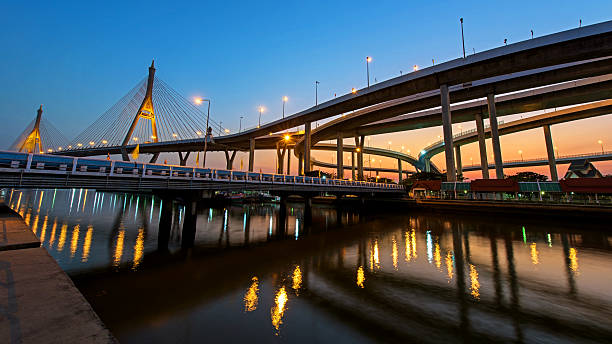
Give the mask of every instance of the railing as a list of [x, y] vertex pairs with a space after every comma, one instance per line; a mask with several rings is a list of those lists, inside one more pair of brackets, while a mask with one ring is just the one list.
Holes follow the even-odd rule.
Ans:
[[[612, 156], [612, 151], [602, 151], [604, 152], [585, 153], [568, 155], [558, 156], [555, 157], [555, 161], [557, 161], [575, 158], [589, 158], [607, 156]], [[507, 160], [503, 161], [503, 165], [510, 164], [532, 163], [535, 162], [547, 162], [549, 158], [545, 157], [540, 157], [542, 158], [523, 159]], [[463, 165], [463, 168], [471, 168], [480, 167], [480, 164], [473, 164], [469, 165]], [[489, 167], [494, 166], [490, 164]]]
[[54, 155], [8, 152], [0, 152], [0, 171], [57, 174], [98, 176], [103, 177], [116, 177], [162, 179], [175, 179], [184, 180], [230, 182], [265, 184], [306, 185], [318, 187], [323, 186], [355, 187], [372, 189], [403, 190], [403, 186], [394, 184], [334, 179], [323, 177], [296, 176], [215, 169], [132, 162], [104, 160], [100, 159], [70, 157]]

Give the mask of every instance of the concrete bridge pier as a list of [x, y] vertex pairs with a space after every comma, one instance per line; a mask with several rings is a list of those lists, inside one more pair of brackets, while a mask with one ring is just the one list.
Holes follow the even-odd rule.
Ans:
[[488, 162], [486, 146], [484, 125], [483, 121], [482, 114], [479, 113], [475, 115], [476, 126], [478, 137], [479, 148], [480, 154], [480, 159], [482, 174], [482, 179], [489, 179]]
[[299, 153], [298, 162], [298, 175], [300, 175], [300, 176], [304, 175], [304, 164], [303, 153]]
[[336, 162], [337, 168], [337, 178], [340, 179], [344, 179], [343, 152], [343, 137], [341, 131], [338, 131], [337, 138]]
[[287, 195], [281, 193], [280, 197], [279, 208], [279, 212], [277, 217], [276, 232], [276, 236], [280, 238], [285, 237], [286, 233], [287, 211]]
[[456, 167], [457, 179], [459, 180], [463, 180], [462, 169], [461, 149], [460, 145], [456, 145], [455, 147], [456, 159]]
[[401, 159], [398, 158], [397, 160], [398, 164], [398, 183], [401, 183], [403, 178], [403, 174], [402, 163]]
[[311, 154], [310, 156], [311, 150], [311, 122], [305, 122], [304, 127], [305, 125], [304, 134], [304, 173], [310, 172], [311, 168]]
[[233, 165], [234, 159], [236, 155], [237, 151], [235, 150], [233, 151], [231, 155], [230, 155], [228, 150], [226, 149], [224, 150], [226, 161], [226, 169], [229, 170], [233, 170]]
[[494, 156], [496, 171], [496, 179], [504, 179], [503, 165], [503, 161], [501, 151], [499, 136], [498, 125], [496, 113], [495, 100], [495, 95], [491, 93], [487, 95], [487, 100], [489, 113], [489, 117], [491, 132], [491, 136]]
[[550, 125], [544, 125], [543, 127], [546, 145], [548, 159], [551, 177], [551, 181], [558, 182], [558, 175], [556, 165], [555, 155], [554, 148], [551, 131], [550, 129]]
[[249, 161], [248, 170], [249, 172], [253, 172], [254, 167], [255, 149], [255, 138], [253, 137], [252, 136], [249, 140]]
[[447, 85], [441, 85], [440, 89], [443, 129], [443, 134], [445, 150], [446, 167], [447, 181], [451, 182], [456, 181], [456, 177], [455, 164], [453, 150], [453, 144], [452, 123], [450, 107], [450, 99]]
[[288, 147], [287, 150], [287, 170], [286, 170], [288, 175], [292, 174], [291, 173], [291, 148]]
[[149, 162], [150, 163], [155, 164], [160, 154], [159, 152], [156, 153], [152, 154], [152, 156]]
[[351, 176], [352, 180], [357, 180], [356, 178], [355, 161], [356, 156], [355, 152], [351, 152]]
[[283, 171], [284, 159], [287, 149], [287, 147], [280, 147], [280, 143], [277, 143], [276, 147], [277, 159], [276, 167], [277, 171], [277, 174], [283, 174]]
[[179, 158], [179, 162], [180, 166], [186, 166], [186, 164], [190, 154], [189, 150], [187, 153], [186, 151], [184, 157], [182, 152], [178, 152]]
[[357, 179], [361, 181], [364, 180], [364, 174], [363, 153], [363, 148], [365, 140], [365, 136], [361, 135], [363, 136], [355, 136], [355, 144], [357, 152]]

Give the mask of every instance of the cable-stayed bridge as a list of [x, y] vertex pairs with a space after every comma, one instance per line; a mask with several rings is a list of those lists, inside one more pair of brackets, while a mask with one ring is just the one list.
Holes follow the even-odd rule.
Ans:
[[[355, 180], [364, 180], [363, 153], [370, 148], [364, 144], [366, 136], [442, 125], [445, 136], [438, 148], [445, 152], [447, 178], [456, 180], [461, 154], [452, 131], [452, 123], [475, 121], [484, 169], [483, 177], [488, 178], [484, 136], [492, 137], [496, 176], [503, 177], [502, 151], [499, 141], [498, 117], [612, 99], [612, 22], [605, 22], [512, 44], [443, 63], [360, 89], [281, 119], [242, 132], [229, 134], [210, 117], [155, 76], [155, 67], [151, 64], [148, 77], [144, 79], [72, 141], [47, 151], [53, 154], [76, 156], [104, 156], [108, 154], [121, 154], [124, 160], [129, 160], [131, 151], [151, 155], [150, 162], [155, 162], [160, 152], [178, 152], [183, 165], [189, 153], [215, 150], [226, 152], [227, 169], [232, 169], [236, 150], [249, 152], [248, 171], [253, 171], [255, 149], [276, 149], [279, 159], [276, 169], [282, 174], [284, 164], [281, 159], [292, 154], [298, 159], [299, 174], [307, 173], [315, 162], [311, 157], [311, 150], [335, 148], [318, 142], [336, 139], [337, 165], [338, 176], [344, 176], [344, 152], [351, 154], [352, 169], [356, 169]], [[433, 169], [428, 159], [404, 157], [417, 171]], [[378, 149], [369, 153], [390, 156], [395, 153]], [[318, 128], [311, 128], [312, 121], [329, 120]], [[486, 134], [483, 122], [487, 117], [491, 125]], [[346, 138], [355, 139], [355, 145], [343, 145]], [[552, 145], [552, 137], [546, 135], [546, 146]], [[550, 124], [541, 124], [550, 133]], [[554, 154], [549, 154], [549, 162], [554, 162]], [[303, 132], [294, 129], [303, 126]], [[605, 114], [598, 110], [597, 116]]]

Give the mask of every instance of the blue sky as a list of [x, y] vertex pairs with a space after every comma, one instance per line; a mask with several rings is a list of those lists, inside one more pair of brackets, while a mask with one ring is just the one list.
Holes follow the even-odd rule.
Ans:
[[407, 1], [213, 2], [97, 1], [5, 1], [0, 3], [0, 114], [5, 130], [0, 139], [0, 147], [7, 147], [32, 119], [39, 104], [44, 104], [46, 118], [62, 129], [67, 137], [72, 138], [93, 121], [143, 78], [152, 59], [156, 61], [157, 75], [185, 96], [201, 95], [212, 98], [212, 116], [233, 129], [238, 129], [239, 116], [245, 116], [243, 127], [257, 124], [257, 106], [261, 104], [268, 108], [263, 117], [264, 122], [281, 117], [281, 96], [288, 95], [287, 114], [314, 105], [314, 80], [320, 81], [319, 101], [348, 92], [351, 87], [362, 87], [366, 84], [365, 56], [372, 56], [371, 79], [384, 80], [410, 70], [414, 63], [426, 67], [434, 59], [441, 62], [461, 56], [460, 16], [465, 18], [466, 51], [482, 51], [502, 44], [505, 37], [510, 42], [528, 39], [532, 28], [536, 36], [577, 27], [580, 18], [585, 25], [612, 19], [612, 1], [506, 1], [427, 1], [415, 3]]

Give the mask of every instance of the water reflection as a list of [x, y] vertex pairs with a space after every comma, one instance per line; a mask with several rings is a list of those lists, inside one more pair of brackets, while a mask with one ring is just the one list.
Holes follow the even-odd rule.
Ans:
[[202, 341], [269, 341], [277, 336], [291, 342], [413, 342], [534, 342], [607, 341], [612, 335], [612, 295], [608, 292], [612, 281], [612, 237], [604, 228], [550, 223], [521, 223], [517, 219], [493, 220], [422, 214], [399, 215], [313, 205], [311, 221], [306, 221], [303, 207], [289, 204], [284, 214], [277, 203], [217, 207], [183, 204], [150, 196], [77, 190], [5, 192], [7, 203], [23, 216], [46, 248], [75, 281], [107, 325], [122, 342]]

